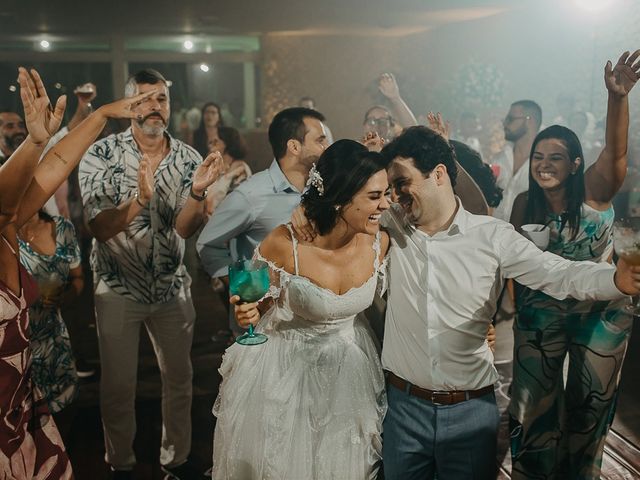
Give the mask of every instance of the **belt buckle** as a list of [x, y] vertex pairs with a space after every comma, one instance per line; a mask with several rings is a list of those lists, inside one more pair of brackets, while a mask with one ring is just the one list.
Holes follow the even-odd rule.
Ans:
[[431, 393], [431, 403], [437, 406], [447, 405], [444, 403], [442, 403], [436, 400], [437, 396], [448, 395], [449, 392], [433, 391]]

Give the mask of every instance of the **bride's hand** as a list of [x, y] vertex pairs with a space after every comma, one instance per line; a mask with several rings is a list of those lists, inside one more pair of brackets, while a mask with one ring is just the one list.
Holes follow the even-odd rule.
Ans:
[[261, 317], [260, 312], [258, 309], [258, 302], [248, 303], [240, 303], [241, 299], [238, 295], [230, 296], [230, 302], [234, 307], [235, 318], [239, 326], [246, 329], [251, 324], [256, 325]]

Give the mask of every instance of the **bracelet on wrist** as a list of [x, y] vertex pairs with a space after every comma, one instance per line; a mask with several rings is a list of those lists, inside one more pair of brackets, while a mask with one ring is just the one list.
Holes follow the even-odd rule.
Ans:
[[207, 189], [204, 190], [202, 194], [203, 195], [198, 195], [193, 191], [193, 187], [191, 187], [190, 190], [190, 196], [197, 201], [204, 201], [207, 197]]
[[139, 191], [137, 189], [134, 194], [134, 197], [136, 202], [140, 207], [145, 208], [146, 206], [145, 204], [141, 202], [139, 195]]

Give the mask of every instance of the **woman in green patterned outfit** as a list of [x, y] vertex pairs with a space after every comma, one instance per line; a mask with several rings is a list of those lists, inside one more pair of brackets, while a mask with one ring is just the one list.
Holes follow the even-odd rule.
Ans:
[[32, 378], [43, 394], [52, 413], [58, 413], [72, 402], [76, 395], [78, 379], [68, 332], [60, 311], [60, 307], [73, 301], [82, 291], [84, 284], [79, 245], [76, 238], [73, 225], [61, 216], [52, 217], [41, 210], [19, 229], [20, 261], [39, 284], [40, 297], [30, 308], [30, 344], [32, 351]]
[[[558, 301], [540, 292], [522, 288], [517, 295], [517, 316], [514, 325], [514, 349], [512, 394], [509, 408], [513, 470], [512, 479], [599, 479], [605, 438], [613, 417], [618, 384], [633, 319], [621, 310], [621, 303], [568, 300]], [[630, 55], [625, 51], [614, 68], [609, 61], [605, 68], [605, 82], [608, 93], [606, 144], [597, 161], [585, 172], [581, 145], [575, 133], [567, 128], [555, 125], [540, 132], [533, 143], [530, 159], [529, 191], [516, 198], [511, 220], [516, 229], [527, 223], [547, 224], [551, 231], [548, 250], [571, 260], [611, 261], [613, 250], [611, 234], [614, 214], [611, 202], [624, 180], [627, 166], [627, 141], [629, 120], [627, 95], [639, 78], [639, 50]], [[563, 378], [563, 365], [568, 353], [568, 372], [565, 386]]]

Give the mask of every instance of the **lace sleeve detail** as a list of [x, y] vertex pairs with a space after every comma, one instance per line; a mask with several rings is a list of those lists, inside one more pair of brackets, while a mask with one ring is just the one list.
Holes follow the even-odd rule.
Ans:
[[388, 281], [389, 255], [387, 254], [384, 258], [377, 271], [378, 275], [377, 286], [377, 294], [382, 297], [387, 290], [388, 286]]
[[376, 235], [374, 240], [373, 247], [375, 253], [374, 268], [377, 270], [381, 269], [380, 268], [380, 259], [379, 261], [381, 250], [381, 234], [379, 230]]
[[259, 251], [260, 245], [258, 245], [254, 251], [253, 259], [263, 261], [269, 266], [270, 286], [268, 291], [260, 301], [269, 298], [276, 300], [280, 297], [282, 291], [288, 283], [291, 275], [287, 272], [262, 256]]

